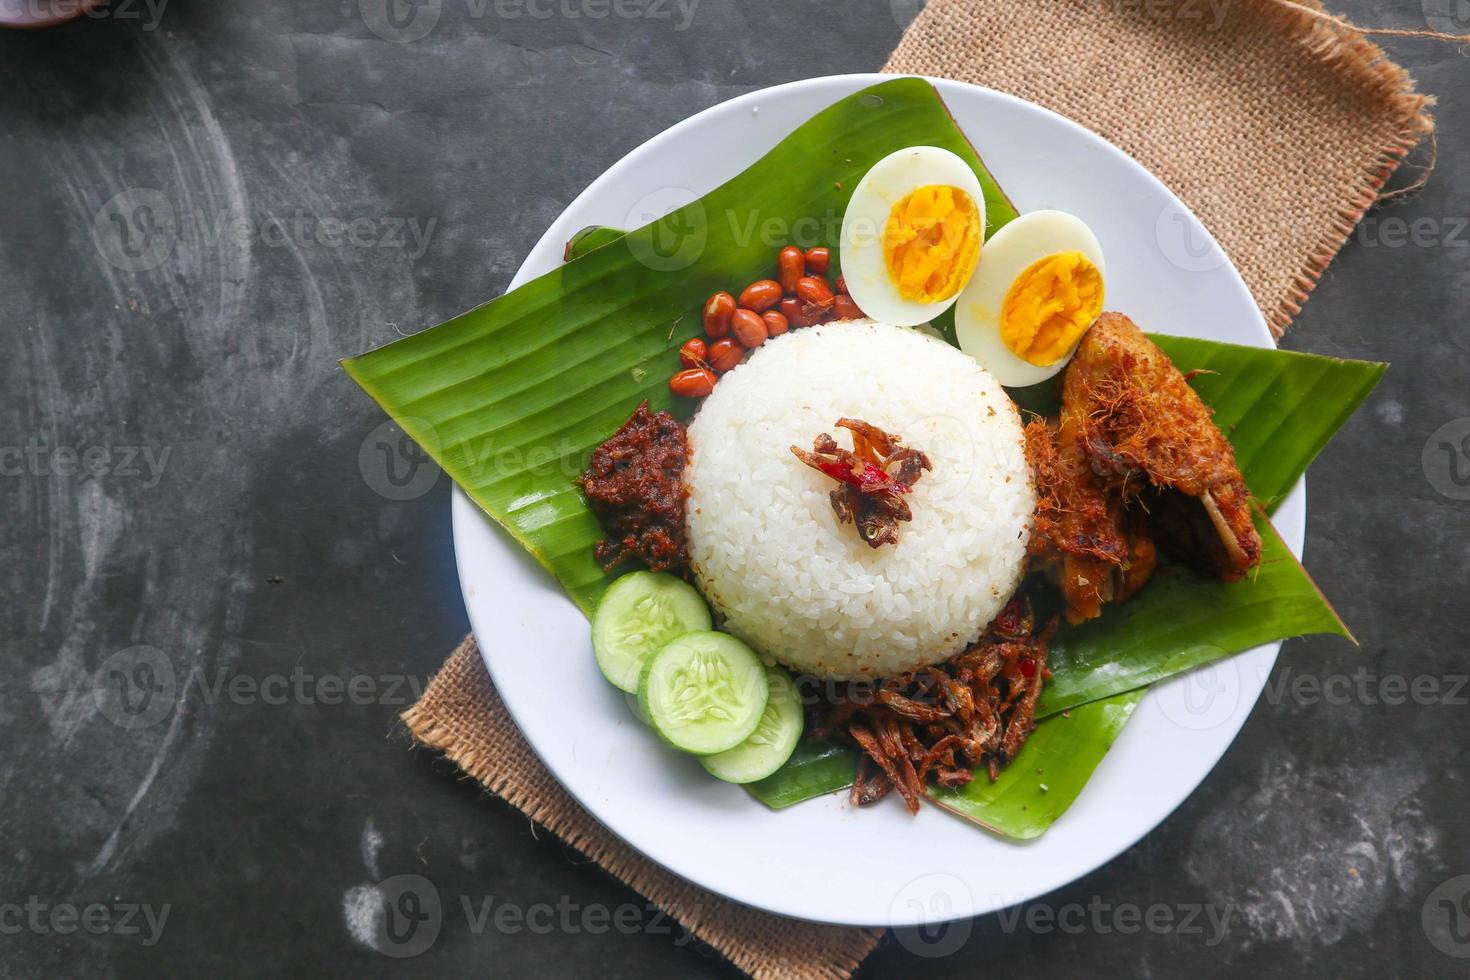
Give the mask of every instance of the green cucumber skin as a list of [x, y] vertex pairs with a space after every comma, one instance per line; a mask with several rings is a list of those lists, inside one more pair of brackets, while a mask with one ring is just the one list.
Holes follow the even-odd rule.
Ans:
[[[607, 592], [599, 604], [592, 621], [592, 641], [594, 656], [600, 670], [609, 683], [626, 693], [637, 693], [642, 668], [658, 649], [688, 632], [708, 631], [712, 623], [707, 604], [693, 587], [675, 576], [639, 570], [620, 577]], [[605, 634], [614, 627], [610, 620], [646, 596], [662, 594], [669, 600], [673, 612], [680, 622], [680, 630], [663, 637], [659, 646], [647, 651], [638, 665], [639, 669], [628, 678], [624, 665], [630, 658], [622, 651], [609, 649], [612, 641]]]
[[765, 676], [765, 667], [755, 653], [742, 642], [728, 634], [711, 631], [699, 631], [684, 635], [666, 645], [645, 663], [638, 689], [639, 708], [649, 726], [667, 744], [680, 751], [699, 756], [715, 754], [738, 747], [757, 727], [764, 713], [769, 691], [766, 682], [754, 685], [758, 697], [759, 709], [752, 711], [749, 724], [731, 730], [731, 737], [717, 746], [701, 746], [695, 748], [673, 736], [660, 723], [659, 712], [652, 703], [652, 679], [661, 658], [679, 655], [680, 645], [699, 641], [704, 637], [714, 638], [719, 644], [733, 644], [744, 650], [761, 673], [762, 681]]
[[[722, 781], [737, 784], [751, 783], [770, 776], [784, 765], [799, 744], [804, 728], [804, 713], [794, 684], [785, 670], [779, 667], [767, 667], [767, 676], [769, 696], [766, 708], [762, 713], [761, 723], [773, 709], [779, 713], [776, 722], [780, 741], [775, 749], [750, 743], [756, 732], [735, 748], [719, 753], [700, 757], [700, 762], [709, 773]], [[757, 760], [760, 765], [751, 765], [751, 759]]]

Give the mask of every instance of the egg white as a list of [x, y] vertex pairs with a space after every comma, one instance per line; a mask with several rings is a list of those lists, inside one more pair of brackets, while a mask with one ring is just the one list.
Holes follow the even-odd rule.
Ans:
[[949, 185], [965, 191], [975, 203], [979, 220], [983, 262], [985, 203], [979, 180], [968, 164], [951, 151], [931, 146], [915, 146], [896, 151], [876, 163], [857, 185], [844, 215], [840, 244], [841, 269], [849, 295], [868, 317], [899, 326], [912, 326], [927, 322], [953, 305], [958, 296], [932, 303], [920, 303], [904, 298], [890, 277], [884, 257], [883, 232], [895, 204], [923, 185]]
[[1001, 338], [1000, 317], [1005, 298], [1014, 281], [1038, 260], [1062, 252], [1081, 252], [1101, 273], [1106, 293], [1106, 272], [1101, 248], [1093, 232], [1081, 219], [1062, 211], [1042, 210], [1021, 215], [998, 230], [986, 244], [974, 275], [959, 297], [955, 311], [956, 336], [960, 347], [1008, 387], [1021, 387], [1039, 383], [1057, 374], [1072, 358], [1076, 345], [1051, 365], [1038, 366], [1014, 354]]

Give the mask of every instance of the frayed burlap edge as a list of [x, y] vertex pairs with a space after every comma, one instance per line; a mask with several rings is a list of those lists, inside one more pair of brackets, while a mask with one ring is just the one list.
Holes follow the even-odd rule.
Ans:
[[464, 640], [430, 683], [421, 699], [401, 716], [415, 742], [442, 753], [468, 775], [647, 898], [740, 969], [758, 980], [845, 980], [881, 940], [883, 930], [829, 926], [782, 917], [723, 899], [663, 869], [613, 835], [566, 793], [535, 756], [504, 707], [488, 676], [473, 635]]
[[[1291, 289], [1274, 310], [1266, 310], [1268, 322], [1278, 339], [1298, 313], [1325, 271], [1369, 209], [1379, 200], [1382, 189], [1410, 151], [1434, 132], [1434, 122], [1428, 111], [1435, 101], [1432, 96], [1419, 92], [1415, 81], [1407, 70], [1391, 60], [1383, 49], [1356, 31], [1313, 17], [1309, 11], [1271, 0], [1254, 0], [1272, 15], [1283, 18], [1283, 29], [1304, 32], [1304, 42], [1312, 54], [1338, 69], [1349, 83], [1361, 84], [1382, 99], [1397, 132], [1384, 144], [1376, 148], [1373, 163], [1360, 175], [1356, 195], [1344, 203], [1331, 227], [1325, 231], [1294, 280]], [[1326, 9], [1316, 0], [1306, 0], [1300, 5]]]

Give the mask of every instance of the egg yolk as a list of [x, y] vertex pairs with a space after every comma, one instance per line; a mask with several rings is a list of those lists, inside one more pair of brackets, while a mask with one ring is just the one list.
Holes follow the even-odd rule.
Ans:
[[892, 209], [884, 229], [883, 244], [885, 263], [890, 279], [904, 299], [921, 303], [940, 302], [956, 294], [970, 278], [978, 258], [982, 231], [977, 207], [970, 195], [960, 188], [946, 185], [927, 185], [918, 188], [900, 200]]
[[1047, 366], [1067, 355], [1101, 312], [1103, 300], [1103, 283], [1101, 273], [1081, 252], [1073, 251], [1047, 256], [1033, 263], [1012, 283], [1004, 299], [1000, 323], [1002, 340], [1014, 354], [1034, 365]]

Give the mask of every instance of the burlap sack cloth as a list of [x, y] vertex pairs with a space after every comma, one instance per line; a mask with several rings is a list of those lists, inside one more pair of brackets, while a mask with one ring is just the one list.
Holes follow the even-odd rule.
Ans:
[[[1012, 93], [1067, 115], [1121, 147], [1169, 185], [1202, 218], [1234, 261], [1279, 336], [1323, 270], [1405, 154], [1431, 130], [1426, 97], [1415, 93], [1412, 79], [1369, 41], [1280, 0], [996, 0], [934, 0], [917, 16], [884, 71], [956, 78]], [[829, 927], [783, 918], [723, 900], [674, 876], [611, 835], [552, 778], [529, 748], [492, 687], [472, 637], [452, 654], [419, 703], [402, 716], [417, 742], [443, 752], [471, 776], [660, 906], [741, 969], [757, 978], [848, 977], [880, 940], [881, 930]]]

